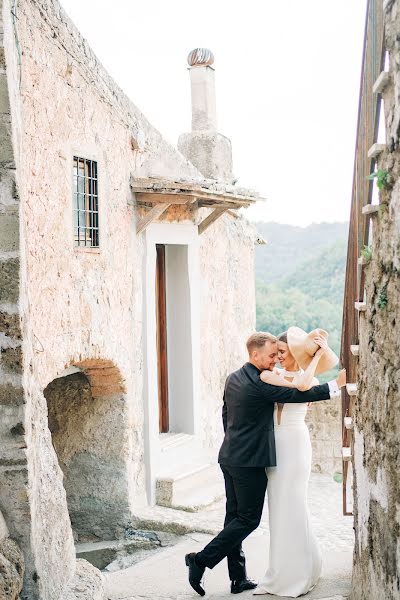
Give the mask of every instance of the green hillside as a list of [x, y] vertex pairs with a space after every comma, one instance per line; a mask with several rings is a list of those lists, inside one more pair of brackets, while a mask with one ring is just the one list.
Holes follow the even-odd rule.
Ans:
[[277, 281], [295, 272], [297, 267], [306, 260], [315, 258], [320, 251], [340, 241], [346, 243], [348, 232], [348, 223], [329, 223], [313, 224], [305, 228], [275, 223], [258, 222], [254, 224], [262, 237], [267, 241], [267, 245], [257, 247], [255, 262], [256, 278], [269, 283]]
[[[347, 241], [347, 223], [341, 223], [313, 225], [304, 229], [275, 223], [256, 223], [257, 228], [261, 235], [267, 239], [267, 246], [257, 247], [256, 254], [257, 300], [257, 329], [267, 331], [277, 335], [293, 324], [309, 331], [319, 326], [329, 332], [329, 342], [334, 351], [339, 355], [341, 333], [342, 309]], [[333, 373], [329, 373], [319, 377], [321, 381], [327, 380]]]

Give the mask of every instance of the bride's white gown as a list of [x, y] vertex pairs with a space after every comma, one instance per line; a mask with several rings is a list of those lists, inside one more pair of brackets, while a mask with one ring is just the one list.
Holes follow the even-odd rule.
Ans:
[[[281, 406], [280, 423], [278, 423], [278, 407], [275, 407], [274, 416], [277, 467], [267, 468], [268, 482], [267, 486], [269, 517], [270, 539], [269, 566], [267, 572], [254, 591], [253, 594], [264, 594], [268, 593], [282, 596], [297, 597], [308, 592], [316, 583], [320, 576], [322, 563], [320, 550], [311, 528], [307, 499], [307, 491], [311, 468], [311, 460], [312, 452], [309, 432], [305, 422], [307, 404], [288, 404]], [[292, 372], [278, 371], [281, 376], [293, 376]]]

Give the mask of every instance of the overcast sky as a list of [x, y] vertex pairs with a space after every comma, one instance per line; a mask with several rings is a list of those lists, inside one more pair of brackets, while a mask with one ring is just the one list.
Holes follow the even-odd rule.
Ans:
[[250, 218], [304, 226], [312, 222], [349, 220], [349, 213], [366, 0], [204, 0], [193, 2], [181, 0], [61, 0], [62, 4], [111, 75], [151, 122], [175, 145], [179, 134], [190, 130], [190, 90], [186, 59], [188, 52], [196, 47], [209, 47], [215, 57], [218, 120], [218, 130], [232, 140], [235, 174], [240, 184], [257, 189], [268, 201], [246, 211]]

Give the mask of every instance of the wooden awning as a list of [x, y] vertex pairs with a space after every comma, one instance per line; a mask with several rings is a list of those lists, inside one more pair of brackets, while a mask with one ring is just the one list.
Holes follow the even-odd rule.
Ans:
[[185, 181], [176, 181], [154, 178], [131, 178], [131, 189], [135, 193], [137, 206], [149, 208], [147, 214], [138, 220], [137, 227], [137, 233], [144, 231], [148, 225], [158, 218], [172, 205], [195, 205], [199, 208], [210, 208], [214, 210], [199, 224], [199, 235], [203, 232], [223, 214], [227, 211], [249, 206], [260, 200], [258, 196], [249, 191], [229, 185], [224, 186], [207, 180], [201, 182]]

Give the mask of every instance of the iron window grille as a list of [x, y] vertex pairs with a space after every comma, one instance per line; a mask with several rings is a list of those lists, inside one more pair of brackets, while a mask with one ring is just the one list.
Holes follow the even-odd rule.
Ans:
[[97, 162], [83, 158], [74, 156], [73, 163], [74, 195], [74, 232], [75, 246], [92, 247], [92, 248], [99, 247], [99, 221], [98, 188], [98, 175]]

